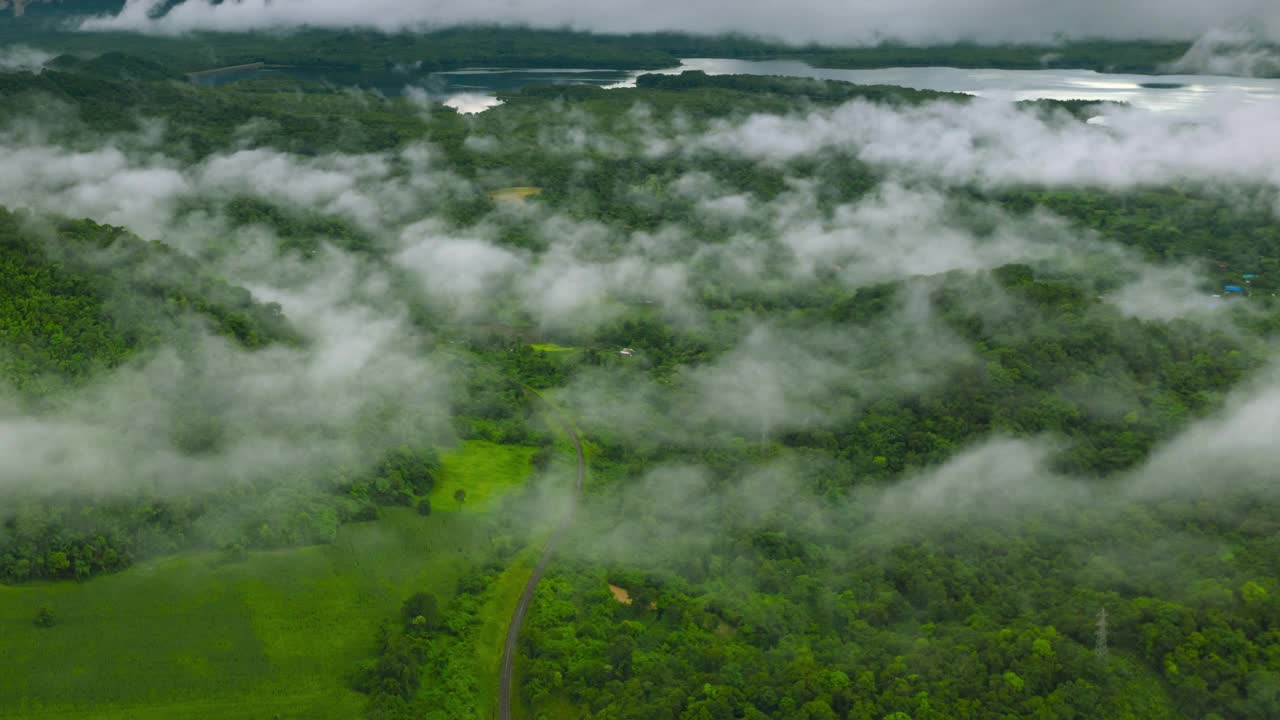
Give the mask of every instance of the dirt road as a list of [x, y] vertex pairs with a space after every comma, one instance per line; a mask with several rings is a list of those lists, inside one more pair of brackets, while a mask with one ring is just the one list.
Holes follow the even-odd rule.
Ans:
[[514, 663], [520, 633], [538, 584], [548, 566], [557, 544], [564, 532], [572, 523], [578, 500], [582, 490], [585, 474], [585, 459], [580, 438], [570, 422], [562, 420], [562, 424], [574, 444], [577, 456], [577, 476], [572, 502], [561, 524], [552, 534], [536, 567], [530, 577], [520, 597], [510, 622], [504, 645], [499, 681], [498, 720], [512, 720], [512, 706]]

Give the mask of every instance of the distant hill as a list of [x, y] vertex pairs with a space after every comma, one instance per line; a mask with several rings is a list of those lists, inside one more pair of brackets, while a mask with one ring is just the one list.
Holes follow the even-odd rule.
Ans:
[[124, 6], [124, 0], [0, 0], [0, 16], [23, 17], [41, 17], [87, 15], [119, 12]]
[[120, 52], [110, 52], [93, 58], [87, 59], [68, 54], [54, 58], [47, 66], [51, 69], [82, 74], [105, 79], [124, 81], [137, 80], [143, 81], [154, 80], [178, 80], [185, 79], [184, 75], [160, 64]]

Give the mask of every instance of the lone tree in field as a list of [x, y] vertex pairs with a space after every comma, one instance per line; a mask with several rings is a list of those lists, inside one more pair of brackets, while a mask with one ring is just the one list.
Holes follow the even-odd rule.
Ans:
[[466, 497], [466, 492], [462, 489], [457, 489], [454, 494], [454, 498], [460, 506], [465, 503]]
[[34, 620], [35, 627], [47, 628], [52, 627], [55, 623], [54, 615], [51, 609], [46, 606], [42, 606], [37, 611]]

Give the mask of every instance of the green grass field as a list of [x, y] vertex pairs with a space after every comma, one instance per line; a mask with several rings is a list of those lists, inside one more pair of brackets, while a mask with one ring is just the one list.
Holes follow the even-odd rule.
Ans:
[[[408, 510], [390, 509], [380, 521], [344, 527], [335, 545], [251, 554], [246, 562], [224, 565], [217, 554], [189, 555], [164, 559], [87, 582], [0, 588], [0, 718], [355, 718], [361, 716], [364, 697], [348, 689], [348, 676], [357, 661], [372, 654], [378, 622], [394, 615], [405, 596], [426, 589], [447, 602], [459, 576], [477, 563], [487, 543], [476, 523], [460, 513], [442, 513], [423, 518]], [[38, 606], [51, 606], [58, 621], [54, 628], [38, 629], [31, 623]]]
[[[344, 526], [333, 545], [253, 553], [243, 562], [227, 564], [220, 553], [186, 554], [140, 564], [120, 573], [85, 582], [0, 586], [0, 718], [146, 719], [151, 718], [360, 718], [365, 697], [347, 688], [356, 662], [373, 654], [378, 623], [395, 615], [405, 597], [423, 589], [448, 602], [460, 576], [488, 557], [488, 536], [477, 518], [500, 496], [521, 487], [530, 477], [533, 449], [473, 441], [444, 456], [432, 504], [444, 511], [424, 518], [404, 508], [385, 509], [380, 521]], [[492, 665], [487, 682], [494, 685], [505, 622], [536, 556], [525, 551], [503, 576], [489, 605], [477, 659], [478, 667]], [[31, 622], [41, 605], [53, 609], [57, 624], [41, 630]], [[460, 509], [452, 495], [460, 487], [468, 492]]]
[[[441, 510], [460, 509], [464, 512], [482, 512], [488, 510], [494, 500], [503, 495], [523, 487], [531, 473], [531, 460], [537, 449], [532, 447], [504, 445], [478, 440], [464, 442], [460, 448], [442, 456], [436, 484], [430, 496], [433, 508]], [[460, 508], [453, 496], [458, 488], [466, 491], [465, 501]]]

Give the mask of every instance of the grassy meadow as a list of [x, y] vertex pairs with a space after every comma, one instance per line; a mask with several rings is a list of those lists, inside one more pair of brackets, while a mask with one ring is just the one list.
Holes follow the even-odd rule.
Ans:
[[[464, 443], [457, 449], [441, 457], [441, 467], [430, 499], [435, 510], [460, 510], [464, 512], [483, 512], [488, 510], [496, 499], [523, 486], [530, 473], [530, 462], [537, 448], [520, 446], [504, 445], [482, 440], [472, 440]], [[453, 496], [460, 488], [467, 494], [461, 506]]]
[[547, 353], [568, 353], [575, 352], [579, 348], [561, 346], [553, 343], [543, 343], [539, 344], [531, 344], [530, 347], [536, 351]]
[[[123, 572], [80, 583], [64, 582], [0, 587], [0, 718], [144, 719], [149, 718], [353, 718], [361, 715], [365, 697], [351, 690], [348, 678], [357, 662], [373, 653], [379, 622], [396, 614], [404, 598], [417, 591], [433, 592], [444, 604], [454, 594], [458, 578], [489, 557], [487, 531], [478, 518], [498, 496], [520, 487], [529, 476], [532, 449], [471, 441], [444, 455], [433, 505], [439, 509], [427, 518], [404, 508], [386, 508], [378, 521], [343, 526], [335, 544], [250, 554], [245, 561], [228, 563], [222, 553], [185, 554], [139, 564]], [[491, 666], [495, 677], [506, 620], [537, 555], [526, 551], [517, 557], [487, 609], [476, 663]], [[53, 609], [56, 626], [36, 628], [32, 620], [41, 606]], [[467, 490], [467, 501], [459, 508], [452, 495], [458, 487]]]

